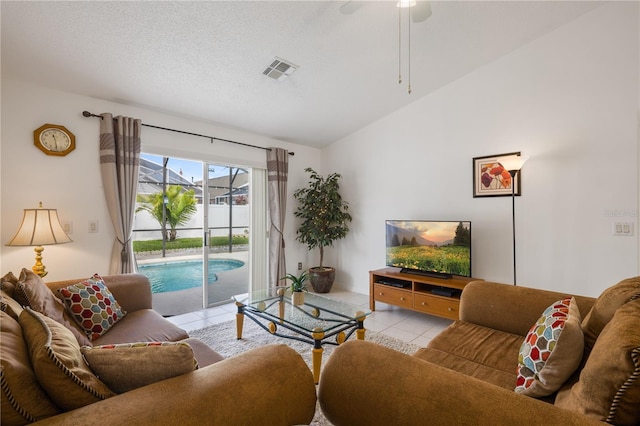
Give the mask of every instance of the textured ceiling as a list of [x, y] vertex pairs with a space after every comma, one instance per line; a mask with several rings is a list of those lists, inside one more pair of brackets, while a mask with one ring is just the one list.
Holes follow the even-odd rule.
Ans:
[[[119, 2], [79, 1], [23, 2], [1, 1], [2, 75], [79, 94], [161, 111], [251, 131], [278, 139], [321, 148], [441, 87], [599, 6], [602, 2], [562, 1], [432, 1], [432, 15], [427, 21], [411, 25], [411, 95], [407, 94], [407, 84], [398, 85], [398, 9], [392, 1], [366, 1], [349, 16], [339, 12], [343, 2], [311, 1]], [[301, 67], [290, 77], [280, 82], [261, 74], [277, 55]], [[408, 80], [406, 30], [402, 41], [403, 79]]]

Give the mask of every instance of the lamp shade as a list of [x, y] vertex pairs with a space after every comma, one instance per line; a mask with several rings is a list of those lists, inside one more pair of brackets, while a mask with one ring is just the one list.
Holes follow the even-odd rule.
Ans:
[[404, 8], [413, 7], [417, 5], [416, 0], [399, 0], [396, 5], [399, 8]]
[[504, 168], [505, 170], [509, 171], [520, 170], [524, 164], [529, 158], [529, 157], [518, 155], [514, 155], [499, 159], [500, 163]]
[[6, 245], [9, 246], [38, 246], [59, 244], [73, 242], [64, 231], [60, 223], [56, 209], [47, 209], [39, 208], [37, 209], [24, 209], [23, 219], [19, 229], [15, 235]]

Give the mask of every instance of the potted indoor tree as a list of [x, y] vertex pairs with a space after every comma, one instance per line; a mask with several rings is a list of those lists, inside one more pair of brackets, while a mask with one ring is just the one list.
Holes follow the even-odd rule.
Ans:
[[308, 186], [294, 191], [294, 197], [299, 203], [294, 215], [301, 220], [296, 239], [307, 246], [309, 250], [319, 248], [320, 254], [320, 265], [309, 269], [309, 280], [315, 292], [326, 293], [330, 291], [335, 278], [335, 268], [323, 266], [324, 247], [332, 246], [334, 241], [345, 237], [349, 231], [348, 224], [352, 219], [348, 211], [348, 203], [343, 200], [339, 192], [339, 182], [341, 175], [337, 173], [333, 173], [325, 177], [321, 176], [309, 167], [304, 171], [310, 173]]

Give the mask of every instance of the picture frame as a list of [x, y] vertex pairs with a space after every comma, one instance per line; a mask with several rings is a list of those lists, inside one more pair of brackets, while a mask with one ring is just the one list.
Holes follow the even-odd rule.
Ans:
[[520, 151], [502, 154], [485, 156], [473, 158], [473, 197], [487, 197], [512, 196], [512, 185], [514, 185], [515, 191], [514, 196], [521, 196], [521, 181], [522, 171], [519, 171], [513, 179], [507, 170], [504, 169], [500, 163], [501, 158], [509, 157], [515, 155], [521, 155]]

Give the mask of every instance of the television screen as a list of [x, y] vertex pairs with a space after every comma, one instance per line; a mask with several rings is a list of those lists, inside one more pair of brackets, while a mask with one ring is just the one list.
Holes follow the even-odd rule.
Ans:
[[386, 220], [386, 266], [402, 268], [402, 272], [413, 273], [421, 273], [443, 277], [450, 277], [454, 275], [466, 277], [471, 277], [471, 221], [420, 221]]

